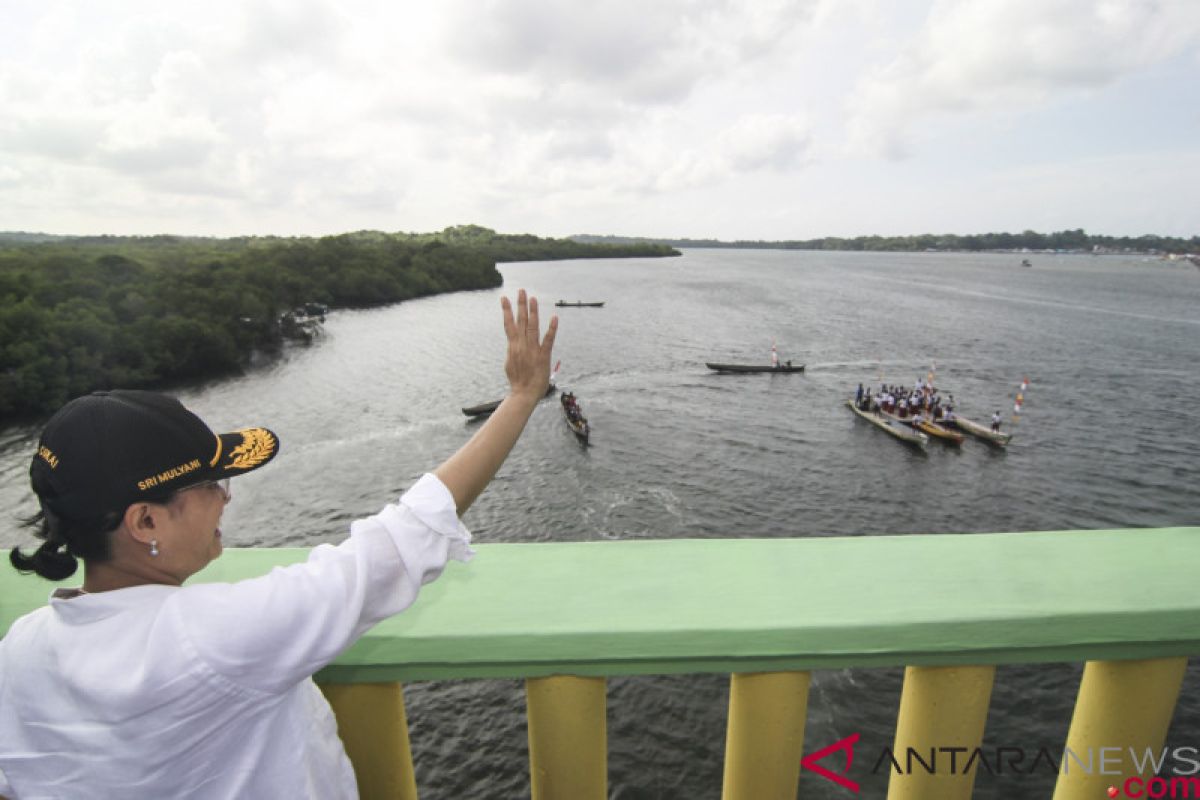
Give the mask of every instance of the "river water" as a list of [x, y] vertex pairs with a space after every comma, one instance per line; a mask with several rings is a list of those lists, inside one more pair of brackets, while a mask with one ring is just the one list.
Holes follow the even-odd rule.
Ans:
[[[475, 430], [458, 408], [502, 396], [504, 344], [497, 297], [525, 286], [549, 308], [555, 299], [607, 302], [603, 309], [563, 308], [555, 357], [562, 360], [560, 384], [575, 391], [592, 423], [592, 448], [577, 446], [552, 399], [539, 406], [514, 454], [465, 519], [479, 541], [513, 542], [692, 537], [776, 537], [1123, 528], [1198, 525], [1196, 449], [1199, 437], [1200, 272], [1190, 265], [1137, 257], [1032, 254], [1028, 270], [1012, 255], [689, 250], [680, 258], [503, 264], [504, 289], [444, 295], [381, 309], [333, 312], [320, 342], [239, 378], [181, 390], [178, 396], [216, 429], [264, 424], [280, 434], [283, 451], [270, 468], [239, 479], [222, 527], [229, 546], [313, 545], [342, 539], [350, 521], [379, 507], [460, 446]], [[609, 684], [610, 795], [619, 799], [719, 797], [728, 678], [704, 675], [614, 679]], [[520, 681], [447, 681], [406, 686], [418, 782], [425, 798], [528, 796], [523, 687]], [[853, 417], [840, 403], [859, 383], [910, 383], [932, 371], [964, 415], [984, 422], [998, 409], [1016, 438], [1006, 453], [969, 440], [957, 451], [931, 443], [927, 455], [912, 450]], [[1081, 668], [1071, 664], [999, 669], [984, 743], [1060, 752]], [[814, 674], [806, 739], [810, 751], [856, 731], [870, 754], [892, 742], [902, 670], [828, 670]], [[14, 515], [33, 511], [24, 476], [37, 432], [20, 426], [0, 432], [0, 496]], [[1189, 672], [1167, 744], [1200, 746], [1200, 667]], [[983, 775], [975, 784], [978, 798], [1048, 796], [1051, 775]], [[772, 341], [783, 359], [808, 365], [804, 374], [732, 376], [709, 373], [704, 361], [768, 362]], [[867, 797], [883, 796], [887, 776], [858, 763], [852, 772]], [[848, 791], [810, 774], [800, 784], [805, 798], [848, 797]], [[30, 541], [10, 520], [0, 530], [0, 546]], [[1012, 420], [1013, 397], [1025, 377], [1029, 382], [1020, 421]]]

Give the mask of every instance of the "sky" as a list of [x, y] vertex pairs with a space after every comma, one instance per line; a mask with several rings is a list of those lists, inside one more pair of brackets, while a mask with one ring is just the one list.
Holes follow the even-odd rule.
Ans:
[[837, 236], [1083, 229], [1096, 235], [1200, 235], [1200, 0], [436, 0], [190, 0], [109, 2], [0, 0], [0, 229], [68, 234], [323, 235], [366, 229], [417, 232], [475, 223], [506, 233], [782, 240]]

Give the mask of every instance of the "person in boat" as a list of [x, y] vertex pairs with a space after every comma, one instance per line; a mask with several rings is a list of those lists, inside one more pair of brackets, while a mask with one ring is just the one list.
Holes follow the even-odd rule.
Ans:
[[569, 420], [573, 422], [583, 422], [583, 417], [576, 398], [573, 393], [568, 392], [563, 394], [564, 400], [564, 406]]
[[771, 365], [773, 369], [779, 369], [780, 365], [778, 354], [775, 346], [773, 343], [771, 350]]
[[29, 473], [40, 506], [34, 534], [44, 541], [30, 554], [14, 547], [9, 557], [16, 569], [61, 582], [83, 562], [82, 586], [55, 589], [48, 604], [16, 620], [0, 643], [0, 795], [11, 798], [357, 798], [359, 790], [330, 706], [311, 678], [375, 624], [412, 606], [422, 586], [438, 577], [449, 561], [471, 559], [470, 535], [460, 518], [489, 483], [518, 439], [546, 388], [557, 317], [541, 336], [537, 302], [521, 290], [515, 304], [501, 300], [507, 348], [504, 366], [511, 390], [500, 406], [469, 442], [377, 514], [355, 522], [341, 544], [316, 546], [305, 561], [237, 582], [183, 584], [222, 553], [220, 520], [233, 495], [229, 480], [266, 466], [278, 454], [279, 440], [268, 428], [254, 427], [219, 435], [175, 399], [155, 392], [113, 390], [80, 397], [63, 406], [45, 425]]
[[1000, 433], [1001, 421], [1001, 416], [998, 409], [993, 415], [991, 421], [991, 430], [996, 433]]
[[857, 390], [855, 400], [856, 405], [861, 407], [861, 403], [863, 398], [864, 392], [864, 388], [862, 383], [859, 383]]

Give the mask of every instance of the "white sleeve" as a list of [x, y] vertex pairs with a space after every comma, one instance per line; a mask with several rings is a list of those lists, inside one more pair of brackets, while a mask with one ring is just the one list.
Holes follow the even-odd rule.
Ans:
[[473, 555], [469, 533], [458, 519], [452, 495], [435, 475], [426, 474], [395, 504], [388, 504], [379, 514], [353, 522], [349, 539], [336, 546], [325, 544], [314, 548], [306, 562], [274, 569], [266, 576], [230, 584], [199, 584], [181, 589], [170, 602], [168, 612], [184, 646], [194, 648], [196, 657], [238, 686], [270, 692], [283, 691], [326, 665], [376, 623], [409, 607], [415, 600], [421, 586], [439, 577], [449, 558], [467, 562]]

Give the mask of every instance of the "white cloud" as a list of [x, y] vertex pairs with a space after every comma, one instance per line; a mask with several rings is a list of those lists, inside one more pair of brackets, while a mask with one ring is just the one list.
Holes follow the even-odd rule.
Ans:
[[523, 0], [480, 4], [463, 0], [455, 4], [447, 34], [453, 48], [462, 59], [483, 71], [528, 76], [544, 87], [585, 86], [605, 100], [612, 99], [634, 106], [667, 104], [684, 99], [702, 82], [767, 57], [801, 25], [812, 19], [816, 2], [763, 2], [751, 4], [707, 0], [661, 0], [652, 4], [634, 0], [613, 0], [603, 3], [566, 3], [555, 0]]
[[[378, 0], [126, 0], [118, 7], [45, 0], [15, 8], [0, 33], [0, 201], [9, 227], [74, 224], [80, 232], [320, 233], [364, 228], [427, 229], [465, 221], [539, 233], [605, 232], [604, 225], [636, 224], [641, 235], [668, 228], [682, 235], [766, 236], [795, 237], [787, 220], [814, 217], [795, 195], [846, 198], [837, 209], [819, 208], [821, 219], [846, 218], [840, 229], [809, 231], [813, 235], [870, 231], [878, 185], [895, 165], [863, 154], [913, 152], [922, 180], [946, 180], [945, 150], [1002, 152], [1020, 167], [1034, 156], [997, 147], [981, 117], [1022, 112], [1022, 132], [1042, 131], [1037, 113], [1065, 97], [1090, 98], [1092, 109], [1114, 101], [1114, 87], [1193, 54], [1200, 37], [1195, 0], [698, 0], [586, 2], [582, 0], [459, 0], [417, 5]], [[1174, 108], [1200, 108], [1197, 60], [1171, 74]], [[1197, 122], [1193, 116], [1162, 128], [1161, 164], [1197, 148], [1170, 132]], [[935, 230], [945, 206], [906, 209]], [[939, 152], [912, 146], [937, 134]], [[1128, 145], [1114, 136], [1107, 146], [1118, 157]], [[1154, 154], [1153, 141], [1128, 149]], [[1044, 139], [1067, 136], [1046, 126]]]
[[732, 168], [737, 171], [763, 170], [767, 169], [784, 172], [800, 167], [803, 163], [809, 146], [809, 134], [807, 124], [800, 117], [776, 114], [744, 117], [721, 135], [721, 147]]
[[1200, 42], [1200, 4], [1190, 0], [940, 0], [932, 5], [922, 32], [888, 64], [863, 78], [849, 103], [851, 143], [857, 147], [892, 157], [908, 155], [911, 134], [930, 114], [975, 111], [1022, 111], [1038, 105], [1060, 92], [1101, 88], [1139, 70], [1168, 59]]

